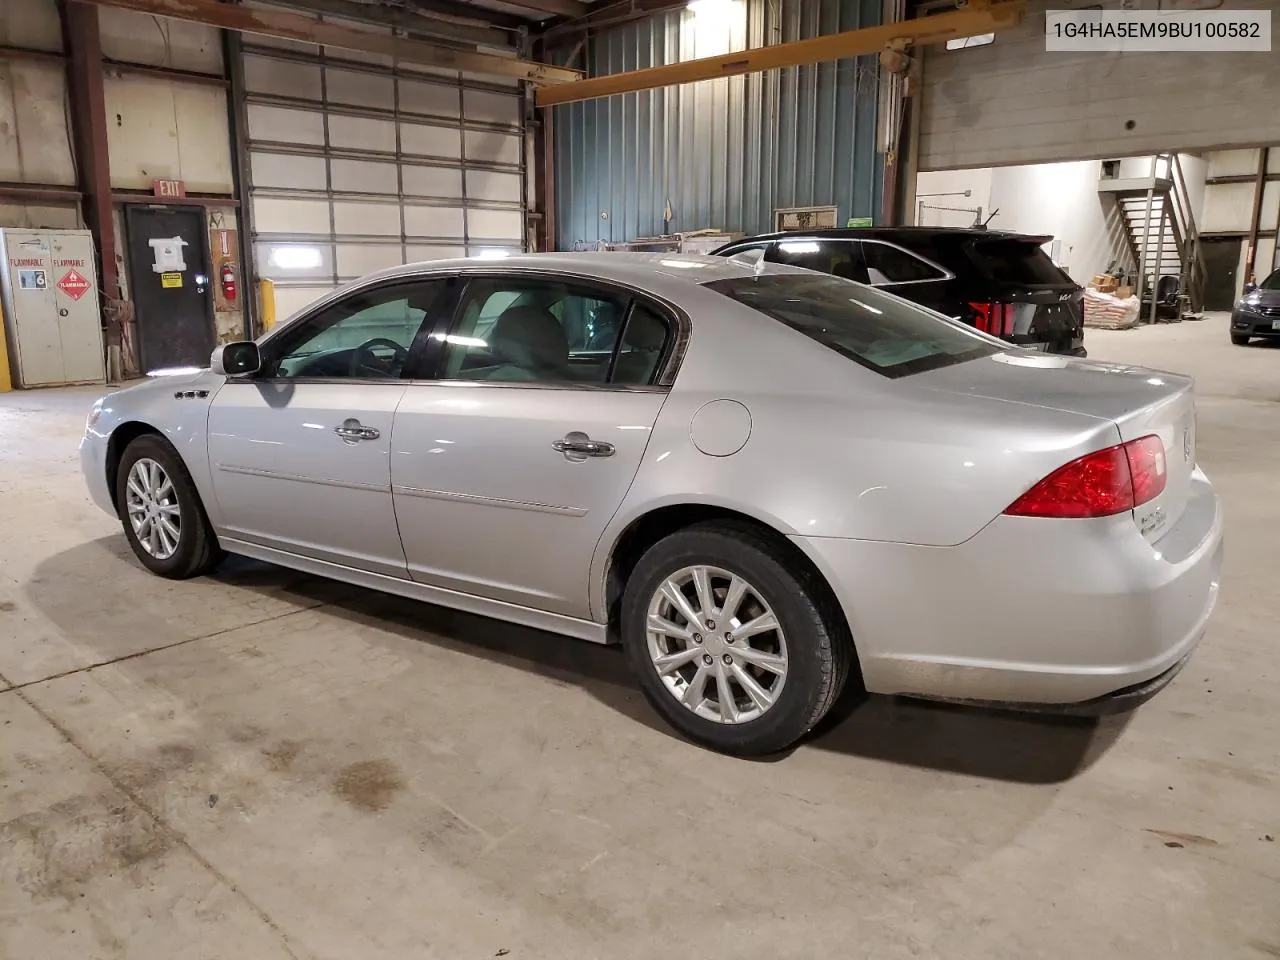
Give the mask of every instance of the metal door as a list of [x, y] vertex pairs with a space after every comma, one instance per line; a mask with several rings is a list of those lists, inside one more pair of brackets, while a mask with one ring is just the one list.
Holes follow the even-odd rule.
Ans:
[[139, 358], [143, 372], [164, 368], [188, 366], [206, 367], [215, 342], [212, 292], [204, 212], [201, 208], [151, 205], [127, 205], [125, 211], [131, 295], [134, 302]]
[[1229, 238], [1220, 240], [1206, 240], [1204, 244], [1205, 275], [1204, 306], [1206, 310], [1230, 311], [1242, 291], [1238, 275], [1242, 246], [1241, 238]]
[[424, 583], [584, 619], [589, 618], [588, 573], [595, 546], [633, 481], [666, 392], [590, 390], [584, 388], [440, 382], [411, 384], [397, 413], [392, 448], [392, 492], [411, 578]]

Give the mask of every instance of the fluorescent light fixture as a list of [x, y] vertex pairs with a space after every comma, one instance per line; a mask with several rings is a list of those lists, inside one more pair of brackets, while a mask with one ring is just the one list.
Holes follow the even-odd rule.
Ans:
[[322, 264], [322, 253], [317, 247], [292, 245], [273, 247], [269, 256], [270, 265], [283, 270], [301, 270], [314, 269]]
[[814, 241], [784, 241], [779, 244], [781, 251], [792, 254], [806, 254], [817, 253], [821, 250], [818, 243]]
[[961, 49], [991, 44], [994, 40], [994, 33], [988, 33], [973, 36], [951, 39], [946, 42], [946, 49], [951, 50]]
[[697, 19], [709, 22], [720, 22], [727, 18], [733, 10], [733, 0], [692, 0], [686, 7]]

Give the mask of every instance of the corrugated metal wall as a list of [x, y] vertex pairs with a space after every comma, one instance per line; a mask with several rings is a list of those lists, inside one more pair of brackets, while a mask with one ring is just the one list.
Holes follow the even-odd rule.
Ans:
[[[667, 232], [710, 227], [754, 233], [772, 230], [774, 208], [836, 204], [840, 220], [879, 213], [882, 171], [876, 145], [878, 58], [874, 55], [565, 105], [554, 112], [557, 227], [560, 249], [598, 240], [622, 241]], [[738, 10], [728, 31], [697, 24], [695, 14], [684, 10], [623, 26], [588, 41], [588, 74], [596, 76], [870, 26], [879, 23], [881, 0], [733, 0]]]

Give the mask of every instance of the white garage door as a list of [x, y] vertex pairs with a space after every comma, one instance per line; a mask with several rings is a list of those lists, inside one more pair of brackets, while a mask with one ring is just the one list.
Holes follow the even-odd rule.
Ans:
[[277, 316], [282, 319], [343, 281], [401, 263], [524, 248], [524, 157], [523, 114], [519, 88], [492, 85], [453, 74], [433, 74], [323, 55], [273, 44], [246, 44], [244, 62], [249, 148], [249, 192], [252, 204], [254, 257], [259, 275], [275, 281]]
[[[1027, 14], [1019, 28], [997, 33], [993, 43], [953, 50], [930, 46], [925, 53], [919, 169], [934, 170], [1185, 152], [1280, 142], [1280, 112], [1270, 103], [1273, 91], [1280, 90], [1280, 14], [1272, 14], [1272, 53], [1046, 53], [1044, 10], [1097, 6], [1097, 0], [1029, 0]], [[1274, 0], [1232, 0], [1231, 9], [1275, 9]], [[1154, 2], [1140, 0], [1137, 7], [1154, 9]], [[1107, 0], [1106, 8], [1118, 7], [1118, 0]]]

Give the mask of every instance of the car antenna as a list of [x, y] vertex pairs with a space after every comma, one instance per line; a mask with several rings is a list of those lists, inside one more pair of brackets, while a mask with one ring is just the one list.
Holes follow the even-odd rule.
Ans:
[[985, 230], [987, 229], [990, 222], [999, 212], [999, 208], [993, 209], [987, 217], [987, 218], [980, 223], [976, 225], [978, 229]]
[[751, 268], [757, 276], [763, 273], [764, 267], [764, 248], [757, 247], [741, 251], [726, 258]]

